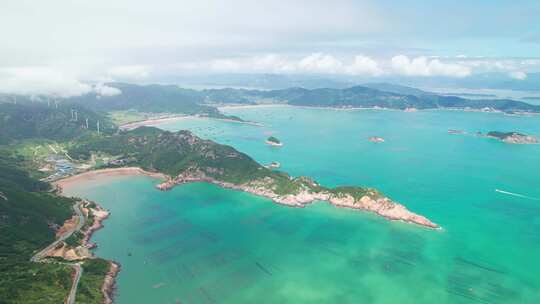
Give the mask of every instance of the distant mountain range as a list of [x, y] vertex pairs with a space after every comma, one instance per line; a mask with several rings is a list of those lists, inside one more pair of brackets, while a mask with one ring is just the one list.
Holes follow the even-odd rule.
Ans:
[[495, 110], [509, 113], [520, 112], [540, 112], [540, 106], [528, 104], [524, 102], [507, 99], [467, 99], [462, 97], [442, 95], [404, 86], [384, 83], [377, 83], [340, 89], [334, 88], [311, 89], [295, 88], [265, 91], [261, 90], [231, 89], [215, 89], [198, 91], [203, 95], [204, 101], [211, 104], [262, 104], [277, 103], [301, 106], [334, 107], [343, 108], [384, 108], [405, 110], [409, 108], [422, 109], [436, 109], [440, 108], [486, 110]]
[[[93, 93], [66, 99], [61, 102], [74, 104], [97, 111], [137, 110], [143, 112], [196, 114], [219, 118], [239, 119], [224, 115], [216, 107], [220, 105], [243, 104], [285, 104], [299, 106], [330, 107], [343, 108], [383, 108], [404, 110], [409, 109], [437, 109], [441, 108], [456, 109], [493, 110], [509, 113], [531, 112], [540, 113], [540, 106], [510, 99], [480, 98], [471, 99], [455, 96], [437, 94], [410, 87], [386, 83], [374, 83], [343, 88], [321, 88], [309, 89], [298, 87], [273, 90], [241, 89], [236, 88], [206, 89], [200, 90], [180, 88], [174, 85], [138, 85], [123, 83], [109, 83], [108, 86], [118, 88], [123, 93], [112, 96], [100, 96]], [[22, 103], [30, 103], [30, 98], [16, 98]], [[8, 102], [14, 98], [3, 98]]]
[[372, 82], [399, 84], [410, 87], [433, 88], [442, 88], [452, 91], [460, 89], [476, 90], [493, 89], [491, 90], [540, 91], [540, 73], [528, 73], [526, 79], [512, 79], [507, 73], [499, 72], [493, 73], [481, 73], [462, 78], [434, 76], [434, 77], [387, 75], [375, 77], [368, 77], [344, 75], [327, 75], [283, 74], [261, 73], [244, 74], [240, 73], [231, 73], [204, 75], [174, 75], [158, 80], [163, 83], [174, 83], [184, 87], [199, 89], [204, 88], [221, 88], [225, 87], [259, 89], [283, 89], [293, 87], [301, 87], [309, 89], [322, 88], [345, 88]]

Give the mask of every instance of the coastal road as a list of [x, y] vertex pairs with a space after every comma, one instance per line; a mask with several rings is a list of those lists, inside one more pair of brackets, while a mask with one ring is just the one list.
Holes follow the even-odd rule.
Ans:
[[[80, 230], [84, 226], [86, 219], [81, 209], [81, 203], [83, 202], [77, 201], [73, 206], [73, 208], [78, 217], [79, 217], [77, 225], [69, 231], [67, 231], [53, 242], [30, 258], [32, 262], [41, 262], [41, 261], [48, 251], [54, 248], [61, 242], [65, 240], [71, 236], [75, 232]], [[70, 304], [74, 304], [75, 302], [78, 286], [83, 270], [80, 263], [60, 263], [62, 264], [69, 265], [73, 267], [75, 271], [75, 274], [70, 292], [67, 299], [65, 303]]]
[[75, 231], [79, 231], [85, 223], [85, 216], [80, 208], [81, 202], [78, 202], [74, 204], [73, 208], [75, 212], [79, 218], [77, 225], [72, 230], [68, 231], [62, 235], [57, 239], [46, 247], [31, 257], [31, 262], [39, 262], [46, 254], [50, 250], [55, 247], [61, 242], [65, 240], [71, 236]]
[[75, 271], [75, 275], [73, 279], [73, 283], [69, 294], [67, 299], [65, 303], [68, 304], [74, 304], [75, 302], [77, 291], [78, 285], [83, 272], [83, 268], [81, 267], [80, 263], [71, 264]]

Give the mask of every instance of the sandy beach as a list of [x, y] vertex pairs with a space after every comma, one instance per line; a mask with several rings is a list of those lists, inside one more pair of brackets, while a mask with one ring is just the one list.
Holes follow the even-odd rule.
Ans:
[[72, 176], [56, 181], [53, 184], [59, 189], [60, 193], [64, 187], [68, 187], [73, 184], [103, 178], [114, 176], [119, 176], [142, 175], [149, 176], [155, 178], [165, 180], [170, 179], [167, 175], [160, 173], [146, 171], [140, 168], [136, 167], [124, 167], [122, 168], [110, 168], [91, 171], [86, 172]]
[[243, 105], [239, 104], [229, 105], [218, 105], [217, 108], [221, 110], [224, 109], [240, 109], [259, 108], [263, 108], [282, 107], [293, 107], [292, 105], [276, 103], [277, 104], [257, 104]]
[[139, 121], [128, 123], [120, 126], [120, 129], [127, 131], [135, 129], [142, 126], [155, 126], [163, 123], [170, 122], [178, 121], [188, 119], [210, 119], [222, 121], [235, 123], [248, 124], [256, 126], [262, 126], [262, 124], [256, 122], [246, 121], [240, 121], [232, 119], [222, 118], [217, 118], [204, 116], [192, 115], [178, 115], [176, 116], [155, 118]]
[[158, 117], [145, 120], [137, 121], [125, 124], [120, 126], [121, 131], [122, 130], [130, 130], [135, 129], [142, 126], [151, 126], [160, 124], [166, 122], [178, 121], [181, 120], [194, 117], [196, 116], [178, 115], [174, 115], [172, 116], [162, 117]]

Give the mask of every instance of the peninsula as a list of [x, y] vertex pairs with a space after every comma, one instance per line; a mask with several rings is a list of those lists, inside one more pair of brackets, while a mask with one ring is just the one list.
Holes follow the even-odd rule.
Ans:
[[167, 190], [176, 185], [192, 182], [206, 182], [215, 184], [225, 188], [239, 190], [269, 198], [277, 203], [295, 207], [303, 207], [315, 200], [327, 201], [335, 206], [368, 211], [391, 220], [398, 220], [431, 228], [438, 228], [437, 224], [424, 217], [407, 210], [404, 206], [386, 197], [375, 189], [359, 187], [344, 187], [328, 188], [307, 177], [291, 177], [287, 173], [271, 170], [261, 165], [245, 154], [240, 152], [229, 146], [218, 144], [209, 140], [204, 140], [187, 131], [170, 132], [150, 127], [143, 127], [114, 135], [93, 138], [77, 144], [68, 152], [72, 157], [83, 160], [91, 157], [92, 153], [100, 153], [131, 160], [129, 166], [141, 168], [146, 171], [166, 174], [167, 180], [157, 186], [160, 190]]
[[[94, 256], [90, 250], [94, 245], [90, 238], [108, 216], [108, 212], [96, 204], [62, 196], [62, 186], [81, 180], [99, 178], [106, 174], [148, 174], [164, 181], [158, 188], [165, 190], [185, 182], [207, 182], [269, 198], [277, 203], [295, 207], [303, 207], [316, 200], [324, 200], [336, 206], [367, 211], [392, 220], [398, 220], [431, 228], [439, 227], [428, 219], [412, 212], [374, 189], [359, 187], [326, 187], [307, 177], [293, 177], [277, 170], [279, 163], [275, 162], [265, 167], [234, 148], [198, 138], [189, 131], [169, 132], [151, 127], [141, 127], [123, 131], [117, 127], [115, 116], [93, 110], [74, 104], [61, 103], [51, 104], [20, 100], [18, 104], [0, 103], [0, 203], [3, 222], [0, 246], [5, 255], [0, 261], [3, 271], [0, 281], [0, 294], [8, 294], [17, 302], [37, 302], [45, 294], [55, 303], [99, 303], [111, 301], [111, 293], [114, 288], [114, 277], [119, 270], [118, 264]], [[60, 191], [54, 191], [49, 183], [54, 180]], [[136, 117], [134, 113], [122, 114], [128, 118]], [[185, 115], [204, 115], [197, 113], [185, 113]]]

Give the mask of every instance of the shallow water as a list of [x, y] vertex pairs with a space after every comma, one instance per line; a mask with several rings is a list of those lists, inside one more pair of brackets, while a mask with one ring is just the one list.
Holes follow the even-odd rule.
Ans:
[[[495, 114], [446, 111], [425, 111], [414, 113], [368, 110], [350, 111], [273, 107], [269, 108], [227, 109], [229, 113], [263, 123], [263, 127], [201, 119], [189, 119], [160, 125], [167, 130], [189, 129], [203, 137], [234, 146], [262, 163], [280, 161], [282, 169], [294, 175], [309, 175], [328, 186], [351, 184], [375, 187], [412, 210], [440, 224], [444, 230], [435, 231], [397, 222], [391, 222], [363, 212], [339, 209], [324, 203], [317, 203], [303, 209], [280, 206], [262, 198], [205, 184], [184, 185], [167, 192], [156, 191], [152, 186], [158, 181], [145, 177], [118, 177], [76, 185], [66, 189], [68, 193], [96, 200], [112, 212], [103, 229], [95, 234], [98, 255], [119, 261], [123, 267], [118, 279], [118, 303], [339, 303], [538, 303], [540, 299], [540, 197], [540, 145], [510, 145], [491, 139], [473, 136], [475, 132], [496, 130], [540, 134], [540, 117], [513, 117]], [[267, 147], [263, 142], [270, 133], [282, 140], [284, 148]], [[367, 141], [369, 136], [382, 136], [387, 142], [378, 144]], [[449, 135], [447, 129], [465, 130], [469, 135]], [[496, 189], [524, 196], [509, 195]]]

